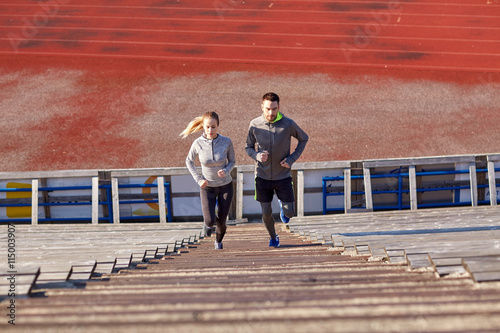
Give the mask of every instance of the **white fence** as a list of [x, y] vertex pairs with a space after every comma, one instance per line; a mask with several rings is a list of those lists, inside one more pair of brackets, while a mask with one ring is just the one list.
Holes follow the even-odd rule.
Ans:
[[[433, 206], [497, 204], [497, 180], [500, 164], [500, 154], [490, 155], [469, 155], [377, 160], [294, 163], [292, 170], [296, 200], [296, 212], [298, 216], [320, 214], [334, 211], [348, 213], [357, 211], [383, 209], [416, 209]], [[34, 224], [41, 222], [90, 222], [95, 224], [100, 222], [119, 223], [127, 219], [150, 221], [154, 219], [162, 223], [169, 221], [192, 221], [201, 220], [201, 208], [198, 185], [194, 181], [186, 168], [158, 168], [152, 169], [100, 170], [77, 170], [34, 172], [0, 172], [0, 222], [26, 222]], [[233, 170], [235, 193], [230, 217], [235, 219], [260, 216], [260, 206], [254, 199], [254, 165], [242, 165]], [[278, 203], [274, 202], [274, 209], [278, 211]]]

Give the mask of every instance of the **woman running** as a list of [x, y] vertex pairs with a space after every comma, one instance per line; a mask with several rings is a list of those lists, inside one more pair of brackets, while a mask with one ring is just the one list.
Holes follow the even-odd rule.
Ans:
[[[193, 143], [186, 159], [186, 165], [193, 177], [200, 187], [200, 194], [204, 223], [205, 236], [211, 237], [212, 226], [216, 225], [216, 230], [215, 249], [223, 249], [222, 241], [226, 231], [226, 222], [233, 195], [233, 191], [232, 178], [230, 173], [235, 165], [235, 156], [232, 142], [230, 138], [218, 134], [219, 120], [217, 113], [213, 112], [206, 112], [201, 117], [197, 117], [189, 123], [187, 127], [180, 135], [184, 138], [191, 134], [203, 129], [204, 133], [198, 138]], [[201, 165], [202, 171], [201, 175], [196, 171], [194, 161], [197, 155]], [[215, 209], [218, 205], [218, 211], [217, 216]]]

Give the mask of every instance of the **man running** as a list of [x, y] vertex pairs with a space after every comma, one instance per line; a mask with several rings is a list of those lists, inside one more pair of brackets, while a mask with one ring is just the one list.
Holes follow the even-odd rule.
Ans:
[[[246, 151], [249, 156], [256, 161], [255, 177], [255, 199], [260, 202], [262, 210], [262, 219], [270, 236], [269, 247], [277, 247], [281, 244], [275, 230], [275, 221], [272, 215], [272, 200], [275, 192], [280, 204], [280, 216], [283, 223], [288, 223], [294, 212], [294, 197], [291, 173], [291, 166], [301, 155], [308, 140], [308, 135], [291, 119], [284, 116], [279, 110], [279, 96], [271, 92], [263, 95], [261, 107], [263, 114], [251, 121], [247, 138]], [[290, 155], [291, 145], [291, 137], [298, 139], [298, 144], [293, 153]]]

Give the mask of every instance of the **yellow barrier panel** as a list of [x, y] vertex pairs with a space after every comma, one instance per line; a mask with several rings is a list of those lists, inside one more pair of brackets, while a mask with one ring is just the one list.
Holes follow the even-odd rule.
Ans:
[[[7, 217], [12, 218], [27, 218], [31, 217], [31, 206], [24, 207], [6, 207], [6, 213]], [[8, 199], [31, 198], [31, 191], [29, 192], [6, 192], [6, 198]], [[31, 184], [10, 182], [5, 186], [8, 188], [27, 188], [31, 189]]]

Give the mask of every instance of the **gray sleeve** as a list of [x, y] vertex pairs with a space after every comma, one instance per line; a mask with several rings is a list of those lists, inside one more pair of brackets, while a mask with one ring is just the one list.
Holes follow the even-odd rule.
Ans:
[[291, 166], [301, 155], [304, 150], [309, 138], [307, 134], [293, 121], [292, 122], [291, 136], [295, 137], [298, 141], [297, 147], [296, 148], [292, 154], [287, 158], [287, 163]]
[[196, 169], [194, 162], [195, 159], [198, 154], [196, 147], [196, 140], [192, 145], [186, 159], [186, 165], [189, 171], [193, 177], [195, 181], [199, 184], [199, 182], [203, 180], [203, 177], [199, 175]]
[[249, 128], [246, 142], [246, 146], [245, 149], [248, 156], [255, 160], [257, 160], [257, 157], [258, 153], [255, 149], [256, 139], [254, 133], [253, 135], [252, 127], [253, 129], [252, 123]]
[[227, 156], [227, 159], [228, 163], [225, 168], [227, 174], [229, 174], [231, 171], [235, 166], [236, 162], [235, 158], [235, 154], [233, 144], [231, 140], [229, 140]]

